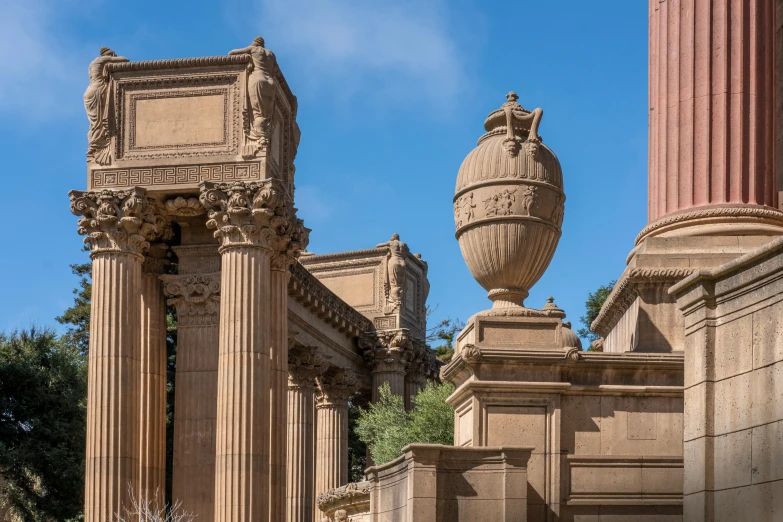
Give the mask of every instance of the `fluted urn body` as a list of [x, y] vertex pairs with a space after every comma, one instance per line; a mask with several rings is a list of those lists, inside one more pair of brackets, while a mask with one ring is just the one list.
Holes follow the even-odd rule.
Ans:
[[507, 95], [507, 102], [489, 115], [484, 125], [486, 132], [478, 141], [477, 147], [468, 154], [459, 169], [454, 200], [454, 214], [457, 238], [464, 258], [471, 273], [488, 292], [494, 308], [523, 306], [529, 290], [541, 277], [551, 261], [560, 238], [565, 202], [561, 167], [555, 154], [542, 143], [537, 131], [543, 112], [540, 108], [529, 112], [517, 102], [517, 96], [512, 92]]

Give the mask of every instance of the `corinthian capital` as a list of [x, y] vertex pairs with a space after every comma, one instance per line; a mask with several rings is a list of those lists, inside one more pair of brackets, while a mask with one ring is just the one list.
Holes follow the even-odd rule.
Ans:
[[291, 206], [289, 215], [287, 219], [279, 221], [279, 225], [274, 235], [270, 237], [270, 246], [272, 247], [271, 268], [278, 271], [283, 271], [289, 275], [289, 270], [294, 264], [302, 251], [306, 249], [309, 239], [310, 229], [304, 226], [304, 221], [296, 217], [296, 209]]
[[329, 366], [325, 359], [321, 358], [314, 347], [302, 347], [289, 350], [288, 360], [289, 388], [296, 387], [305, 387], [312, 388], [315, 384], [316, 378], [321, 377], [328, 370]]
[[219, 321], [220, 299], [220, 273], [215, 275], [169, 276], [162, 276], [164, 283], [164, 292], [168, 298], [167, 304], [176, 307], [178, 324], [186, 326], [204, 325], [217, 325]]
[[343, 406], [347, 405], [348, 400], [353, 397], [362, 385], [356, 375], [347, 370], [340, 369], [335, 371], [330, 372], [316, 379], [319, 394], [317, 408], [330, 408]]
[[228, 248], [254, 246], [272, 250], [278, 230], [287, 226], [292, 206], [283, 186], [279, 180], [274, 179], [261, 182], [238, 182], [217, 184], [206, 182], [200, 184], [200, 202], [208, 211], [207, 227], [215, 230], [214, 235], [221, 243], [221, 252]]
[[79, 234], [87, 236], [84, 241], [91, 249], [93, 255], [104, 253], [126, 253], [141, 257], [148, 248], [150, 241], [171, 239], [171, 230], [158, 201], [147, 197], [144, 189], [136, 187], [128, 190], [105, 190], [98, 192], [71, 191], [69, 195], [71, 202], [71, 211], [79, 217]]
[[410, 336], [408, 329], [396, 329], [392, 330], [381, 330], [374, 332], [366, 332], [359, 339], [359, 346], [362, 350], [368, 366], [375, 372], [404, 372], [406, 366], [416, 355], [415, 350], [416, 344]]

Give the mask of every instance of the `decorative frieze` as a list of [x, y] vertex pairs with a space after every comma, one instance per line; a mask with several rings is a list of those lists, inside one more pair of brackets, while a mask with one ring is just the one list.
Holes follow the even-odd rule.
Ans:
[[94, 192], [71, 191], [69, 195], [71, 202], [71, 211], [80, 218], [78, 222], [80, 235], [86, 235], [85, 242], [91, 249], [93, 255], [100, 253], [125, 253], [140, 256], [149, 248], [150, 241], [170, 238], [171, 230], [157, 200], [147, 197], [144, 189], [136, 187], [132, 189], [119, 191], [105, 190]]
[[170, 306], [175, 306], [177, 310], [177, 319], [179, 324], [188, 326], [199, 325], [216, 325], [219, 321], [221, 279], [219, 274], [210, 274], [206, 275], [178, 276], [164, 276], [165, 285], [164, 290]]

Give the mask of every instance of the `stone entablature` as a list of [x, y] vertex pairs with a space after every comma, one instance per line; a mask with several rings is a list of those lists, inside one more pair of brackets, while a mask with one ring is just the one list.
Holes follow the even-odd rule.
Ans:
[[412, 254], [396, 234], [390, 241], [371, 249], [318, 255], [304, 254], [299, 262], [334, 293], [372, 322], [373, 329], [388, 330], [403, 328], [409, 329], [414, 337], [424, 338], [426, 333], [426, 300], [429, 293], [429, 283], [427, 277], [428, 266], [419, 254]]
[[[100, 143], [92, 144], [89, 154], [88, 185], [89, 189], [143, 187], [156, 191], [193, 191], [200, 182], [260, 181], [272, 177], [280, 179], [293, 191], [293, 164], [299, 140], [299, 130], [296, 122], [297, 102], [271, 54], [271, 72], [268, 83], [273, 87], [263, 94], [270, 99], [261, 109], [254, 105], [252, 90], [258, 69], [254, 64], [253, 45], [239, 53], [223, 56], [135, 62], [118, 60], [103, 64], [103, 81], [94, 81], [84, 99], [95, 127], [102, 127]], [[263, 137], [254, 134], [254, 111], [266, 110]]]
[[357, 336], [373, 329], [372, 323], [366, 318], [329, 289], [306, 268], [300, 263], [296, 263], [290, 268], [291, 276], [288, 285], [290, 296], [320, 318], [326, 323], [349, 336]]

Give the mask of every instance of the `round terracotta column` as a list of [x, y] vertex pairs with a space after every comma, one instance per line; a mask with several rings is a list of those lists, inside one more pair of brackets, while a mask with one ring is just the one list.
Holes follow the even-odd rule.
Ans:
[[637, 243], [652, 235], [783, 234], [783, 214], [778, 209], [774, 151], [775, 135], [774, 30], [775, 6], [771, 0], [651, 0], [649, 14], [649, 149], [648, 224], [639, 235]]

